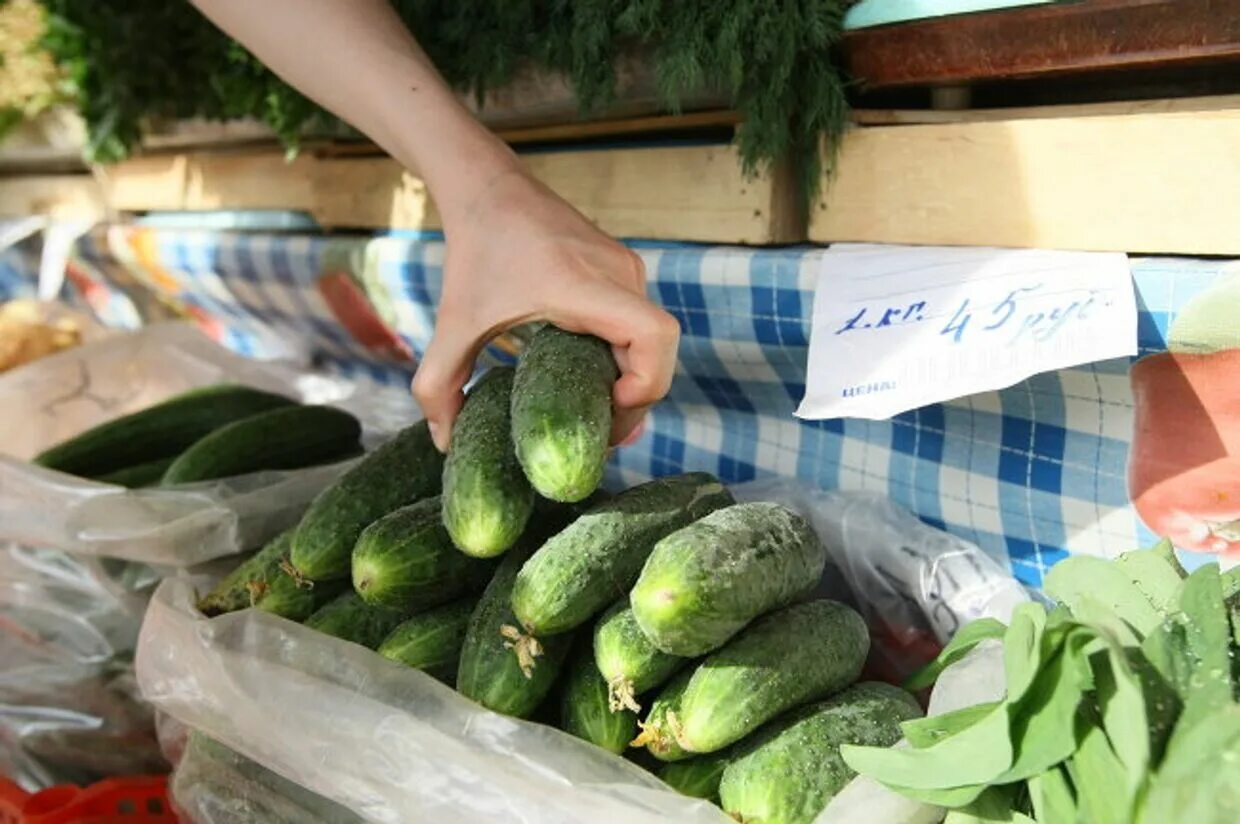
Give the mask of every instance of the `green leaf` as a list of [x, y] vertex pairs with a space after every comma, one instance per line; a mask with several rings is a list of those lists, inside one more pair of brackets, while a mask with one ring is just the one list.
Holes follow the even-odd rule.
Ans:
[[980, 794], [976, 800], [964, 808], [950, 811], [944, 820], [944, 824], [1032, 824], [1031, 819], [1015, 809], [1015, 799], [1018, 787], [1012, 786], [991, 787]]
[[1217, 565], [1206, 565], [1193, 572], [1185, 582], [1181, 602], [1185, 640], [1194, 665], [1188, 683], [1183, 709], [1168, 746], [1172, 753], [1177, 747], [1177, 739], [1201, 720], [1233, 703], [1234, 691], [1230, 645], [1231, 637], [1230, 624], [1223, 605], [1221, 583]]
[[905, 737], [913, 747], [919, 749], [929, 747], [971, 726], [1003, 703], [1002, 700], [978, 704], [942, 714], [909, 720], [902, 723], [902, 729]]
[[1209, 716], [1204, 717], [1178, 737], [1179, 744], [1165, 758], [1151, 784], [1138, 820], [1143, 824], [1164, 824], [1168, 822], [1190, 822], [1194, 824], [1233, 824], [1240, 819], [1240, 705], [1232, 704]]
[[946, 789], [916, 789], [887, 784], [888, 788], [905, 797], [930, 805], [950, 809], [956, 809], [966, 807], [970, 804], [987, 789], [987, 785], [975, 785]]
[[1078, 805], [1083, 819], [1091, 824], [1128, 824], [1130, 800], [1126, 792], [1127, 778], [1124, 766], [1112, 749], [1104, 731], [1093, 718], [1085, 721], [1086, 732], [1077, 751], [1067, 763], [1068, 771], [1077, 790]]
[[1181, 703], [1187, 699], [1191, 679], [1195, 664], [1188, 642], [1186, 627], [1177, 615], [1165, 621], [1144, 639], [1141, 645], [1141, 653], [1161, 678], [1175, 694]]
[[1004, 624], [993, 618], [982, 618], [973, 621], [961, 628], [940, 653], [936, 659], [907, 680], [904, 685], [907, 690], [916, 691], [932, 685], [937, 679], [944, 669], [961, 659], [982, 641], [1002, 638], [1007, 629]]
[[1177, 561], [1175, 568], [1169, 564], [1165, 555], [1155, 550], [1143, 550], [1122, 554], [1115, 562], [1118, 567], [1130, 576], [1131, 580], [1156, 609], [1165, 617], [1176, 610], [1183, 581], [1182, 570]]
[[1070, 608], [1076, 614], [1078, 604], [1084, 599], [1094, 599], [1113, 611], [1142, 637], [1146, 636], [1160, 624], [1165, 616], [1133, 581], [1127, 573], [1115, 563], [1093, 556], [1072, 556], [1061, 561], [1053, 566], [1043, 581], [1044, 592]]
[[1162, 539], [1159, 543], [1149, 549], [1148, 551], [1159, 557], [1176, 573], [1179, 578], [1183, 579], [1188, 577], [1188, 573], [1181, 564], [1176, 554], [1174, 545], [1170, 539]]
[[1091, 634], [1079, 632], [1073, 635], [1039, 672], [1026, 696], [1012, 713], [1011, 735], [1016, 754], [1011, 766], [995, 779], [995, 783], [1007, 783], [1026, 779], [1044, 772], [1072, 755], [1078, 746], [1077, 711], [1082, 699], [1082, 690], [1072, 667], [1073, 657], [1082, 655], [1082, 649], [1092, 638]]
[[1042, 636], [1046, 623], [1046, 612], [1040, 604], [1024, 603], [1017, 606], [1013, 612], [1012, 619], [1004, 638], [1004, 658], [1008, 703], [1018, 702], [1033, 683], [1044, 655]]
[[1028, 786], [1037, 821], [1046, 824], [1072, 823], [1077, 820], [1076, 798], [1064, 765], [1057, 765], [1040, 774], [1029, 779]]
[[1105, 656], [1101, 656], [1095, 667], [1095, 680], [1104, 729], [1111, 744], [1126, 770], [1129, 797], [1135, 797], [1143, 784], [1150, 766], [1150, 731], [1143, 686], [1129, 664], [1126, 649], [1114, 638], [1100, 632], [1107, 645]]

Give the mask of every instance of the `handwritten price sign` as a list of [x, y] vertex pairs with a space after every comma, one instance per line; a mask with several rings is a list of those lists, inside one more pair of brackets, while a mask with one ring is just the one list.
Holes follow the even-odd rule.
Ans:
[[858, 417], [883, 418], [934, 402], [1009, 386], [1037, 373], [1092, 361], [1132, 355], [1136, 352], [1136, 307], [1127, 260], [1123, 254], [899, 246], [835, 245], [824, 253], [816, 290], [806, 395], [796, 414], [806, 418]]

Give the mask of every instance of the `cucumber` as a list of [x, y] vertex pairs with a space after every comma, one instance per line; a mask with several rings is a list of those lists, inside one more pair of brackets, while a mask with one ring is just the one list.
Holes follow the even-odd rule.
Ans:
[[376, 649], [385, 637], [404, 620], [408, 613], [397, 609], [367, 604], [356, 592], [346, 591], [317, 610], [304, 622], [305, 626], [325, 634], [353, 642], [370, 649]]
[[252, 473], [262, 470], [293, 469], [341, 460], [359, 453], [361, 429], [358, 420], [345, 411], [327, 406], [294, 406], [269, 410], [225, 425], [204, 436], [179, 455], [168, 468], [162, 479], [163, 486], [197, 482]]
[[671, 654], [692, 658], [717, 649], [755, 617], [788, 604], [810, 593], [819, 582], [826, 562], [826, 550], [806, 520], [779, 504], [761, 502], [739, 504], [716, 511], [660, 541], [648, 558], [629, 597], [638, 625], [656, 647]]
[[369, 453], [317, 496], [298, 525], [291, 548], [290, 561], [300, 575], [315, 581], [350, 577], [351, 553], [359, 535], [367, 525], [400, 507], [439, 493], [443, 459], [431, 439], [427, 423], [423, 420], [405, 429]]
[[732, 503], [732, 496], [716, 478], [706, 473], [691, 473], [657, 479], [634, 487], [588, 510], [569, 526], [546, 542], [520, 570], [513, 593], [513, 610], [528, 634], [540, 636], [560, 634], [581, 625], [627, 592], [658, 540], [712, 511]]
[[731, 754], [731, 750], [705, 755], [665, 764], [658, 770], [658, 778], [683, 795], [709, 800], [718, 804], [719, 785], [724, 768], [728, 765]]
[[254, 604], [281, 572], [281, 565], [288, 551], [292, 536], [293, 530], [287, 530], [272, 540], [256, 553], [246, 559], [216, 585], [209, 593], [198, 600], [197, 607], [203, 614], [209, 617], [246, 608]]
[[103, 483], [108, 483], [133, 489], [158, 485], [167, 469], [176, 458], [162, 458], [156, 460], [121, 468], [99, 476], [93, 479]]
[[662, 652], [653, 645], [641, 630], [626, 599], [622, 599], [610, 608], [600, 619], [594, 628], [593, 645], [596, 665], [609, 687], [610, 706], [614, 710], [624, 707], [636, 712], [641, 710], [635, 697], [662, 684], [688, 660]]
[[477, 557], [494, 557], [506, 551], [521, 535], [534, 509], [535, 495], [516, 457], [511, 438], [510, 400], [514, 371], [511, 367], [500, 367], [489, 370], [471, 390], [453, 427], [451, 447], [443, 468], [443, 521], [455, 544], [465, 554]]
[[454, 682], [468, 623], [477, 601], [468, 597], [410, 618], [401, 623], [382, 641], [377, 650], [383, 657], [423, 671], [434, 678], [448, 684]]
[[826, 697], [856, 680], [869, 652], [870, 639], [863, 619], [847, 605], [823, 599], [788, 607], [760, 618], [724, 647], [707, 657], [694, 671], [670, 727], [682, 749], [697, 753], [713, 753], [744, 737], [766, 721], [790, 709]]
[[610, 706], [608, 685], [595, 664], [589, 637], [583, 637], [568, 666], [568, 671], [561, 698], [561, 727], [564, 731], [616, 754], [622, 754], [636, 735], [638, 722], [636, 713], [628, 709], [612, 710]]
[[346, 591], [347, 583], [343, 581], [327, 581], [316, 583], [304, 579], [299, 580], [288, 573], [290, 567], [285, 556], [278, 572], [267, 579], [266, 586], [255, 600], [253, 606], [258, 609], [297, 622], [302, 622], [315, 612]]
[[441, 605], [484, 587], [494, 570], [494, 562], [470, 557], [458, 552], [442, 522], [440, 497], [435, 496], [398, 509], [383, 516], [365, 528], [357, 540], [351, 559], [353, 586], [365, 601], [372, 604], [401, 608], [410, 613]]
[[296, 401], [285, 396], [237, 385], [223, 384], [197, 389], [174, 396], [158, 404], [99, 425], [42, 452], [32, 460], [37, 465], [91, 479], [132, 466], [175, 456], [207, 434], [224, 425], [271, 409], [293, 405]]
[[688, 758], [693, 755], [680, 747], [675, 737], [673, 727], [673, 719], [677, 716], [684, 693], [693, 674], [693, 668], [687, 668], [675, 677], [658, 695], [653, 701], [645, 718], [639, 723], [640, 733], [630, 744], [635, 747], [645, 747], [648, 752], [660, 761], [674, 761]]
[[810, 824], [855, 775], [840, 756], [840, 745], [892, 746], [902, 738], [901, 722], [921, 716], [920, 708], [909, 693], [885, 683], [867, 682], [854, 685], [831, 699], [793, 713], [769, 725], [741, 744], [723, 771], [719, 787], [721, 807], [738, 821], [772, 824]]
[[609, 344], [594, 336], [574, 334], [548, 325], [536, 332], [518, 360], [511, 400], [512, 440], [525, 475], [540, 495], [556, 501], [573, 502], [587, 497], [600, 484], [609, 444], [612, 414], [611, 389], [619, 374]]
[[[562, 635], [547, 639], [545, 644], [526, 644], [522, 649], [522, 657], [515, 656], [513, 648], [519, 634], [511, 607], [512, 589], [519, 569], [543, 535], [527, 533], [503, 558], [470, 619], [462, 649], [456, 684], [459, 692], [494, 711], [523, 718], [534, 712], [551, 689], [572, 643], [571, 635]], [[532, 666], [536, 657], [538, 666]]]

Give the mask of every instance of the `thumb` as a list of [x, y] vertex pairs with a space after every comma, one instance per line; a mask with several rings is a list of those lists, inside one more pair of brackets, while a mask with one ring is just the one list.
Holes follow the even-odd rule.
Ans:
[[427, 420], [436, 447], [442, 452], [447, 452], [455, 419], [463, 403], [463, 387], [471, 375], [474, 362], [482, 344], [478, 341], [458, 332], [450, 325], [440, 323], [416, 371], [412, 384], [412, 392]]

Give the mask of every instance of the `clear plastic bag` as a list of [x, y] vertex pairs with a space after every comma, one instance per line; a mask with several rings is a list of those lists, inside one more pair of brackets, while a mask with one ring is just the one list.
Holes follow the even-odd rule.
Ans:
[[[149, 607], [139, 642], [137, 670], [144, 696], [160, 710], [296, 783], [376, 822], [469, 822], [489, 820], [551, 824], [561, 822], [728, 822], [714, 806], [680, 796], [635, 765], [552, 728], [491, 713], [421, 673], [386, 660], [368, 650], [252, 609], [207, 620], [193, 610], [193, 580], [169, 579], [161, 585]], [[738, 498], [776, 500], [807, 514], [831, 548], [833, 563], [824, 577], [823, 591], [857, 601], [872, 619], [895, 599], [921, 613], [909, 623], [933, 628], [936, 612], [949, 608], [959, 624], [988, 613], [1003, 619], [1022, 591], [1002, 565], [971, 545], [930, 528], [880, 498], [813, 491], [789, 481], [749, 484], [735, 489]], [[905, 804], [881, 787], [862, 785], [849, 795], [865, 804], [897, 804], [896, 824], [938, 820], [935, 809]], [[966, 562], [975, 577], [957, 591], [934, 583], [948, 566]], [[820, 823], [876, 821], [863, 806], [844, 813], [824, 811]], [[885, 580], [923, 582], [905, 592], [894, 585], [877, 586], [871, 577], [881, 560]], [[961, 683], [945, 680], [964, 703], [973, 701], [971, 679]], [[951, 695], [935, 695], [931, 700], [950, 705]]]
[[130, 490], [37, 467], [26, 461], [41, 450], [97, 424], [193, 388], [221, 382], [239, 383], [288, 394], [304, 401], [337, 405], [357, 415], [369, 437], [407, 425], [418, 416], [408, 394], [393, 390], [358, 392], [355, 384], [308, 373], [290, 365], [244, 359], [215, 344], [188, 325], [166, 323], [57, 354], [0, 376], [0, 403], [6, 411], [0, 435], [0, 540], [56, 548], [76, 554], [120, 558], [165, 567], [183, 567], [257, 546], [293, 523], [314, 495], [348, 466], [347, 462], [290, 471], [264, 472], [171, 490], [151, 489]]

